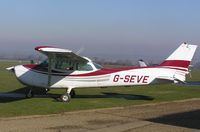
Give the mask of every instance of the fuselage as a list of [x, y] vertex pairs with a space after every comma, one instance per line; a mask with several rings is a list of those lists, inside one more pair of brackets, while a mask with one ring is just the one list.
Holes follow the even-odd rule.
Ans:
[[48, 84], [48, 70], [44, 68], [39, 67], [39, 65], [19, 65], [14, 67], [15, 74], [19, 81], [26, 85], [38, 87], [59, 88], [76, 88], [93, 87], [97, 87], [120, 86], [143, 85], [144, 85], [157, 83], [162, 81], [163, 80], [167, 81], [172, 82], [176, 79], [183, 81], [185, 81], [185, 75], [187, 71], [182, 69], [172, 68], [159, 66], [149, 67], [139, 67], [117, 68], [113, 68], [115, 69], [108, 68], [104, 68], [98, 69], [91, 71], [81, 71], [71, 70], [63, 72], [58, 71], [56, 70], [52, 70], [51, 75], [51, 81], [49, 87]]
[[[19, 65], [14, 67], [15, 74], [19, 81], [27, 85], [38, 87], [51, 88], [63, 88], [70, 89], [74, 88], [95, 87], [119, 86], [142, 85], [167, 82], [185, 82], [186, 76], [188, 73], [188, 69], [197, 47], [196, 45], [191, 45], [186, 43], [182, 43], [167, 59], [157, 66], [148, 67], [146, 64], [141, 65], [141, 67], [115, 68], [103, 68], [99, 65], [95, 63], [89, 58], [80, 56], [76, 54], [69, 50], [44, 46], [36, 47], [35, 49], [40, 52], [46, 55], [48, 59], [37, 65], [33, 64], [27, 65]], [[9, 70], [14, 68], [12, 67], [7, 69]]]

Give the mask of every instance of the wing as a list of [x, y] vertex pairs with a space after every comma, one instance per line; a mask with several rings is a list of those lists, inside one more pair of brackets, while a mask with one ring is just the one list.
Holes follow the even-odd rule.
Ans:
[[47, 87], [48, 89], [51, 85], [51, 78], [52, 64], [52, 60], [56, 59], [57, 58], [64, 58], [75, 61], [85, 63], [89, 62], [88, 61], [88, 60], [72, 52], [71, 50], [58, 48], [49, 46], [39, 46], [34, 49], [40, 52], [48, 57], [48, 78]]
[[83, 62], [87, 63], [88, 61], [88, 60], [72, 52], [71, 50], [58, 48], [49, 46], [39, 46], [34, 49], [40, 52], [48, 57], [53, 56], [67, 58], [71, 60], [80, 61], [78, 62]]

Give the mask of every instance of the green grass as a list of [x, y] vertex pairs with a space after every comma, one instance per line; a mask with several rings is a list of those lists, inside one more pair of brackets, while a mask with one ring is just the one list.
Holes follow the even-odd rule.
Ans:
[[[47, 97], [36, 97], [31, 99], [17, 98], [10, 98], [0, 97], [0, 117], [18, 116], [25, 115], [51, 114], [56, 113], [60, 113], [68, 111], [83, 110], [87, 109], [106, 108], [124, 106], [134, 105], [159, 102], [179, 100], [193, 98], [200, 98], [200, 87], [196, 86], [178, 86], [174, 84], [167, 84], [163, 85], [152, 85], [144, 86], [122, 87], [115, 87], [100, 89], [102, 88], [98, 88], [76, 89], [77, 97], [72, 99], [70, 103], [65, 103], [57, 101], [55, 98]], [[1, 93], [14, 91], [18, 89], [22, 89], [26, 87], [19, 83], [13, 74], [5, 70], [5, 68], [13, 65], [20, 64], [16, 61], [14, 62], [8, 61], [0, 61], [0, 91]], [[196, 81], [200, 80], [200, 70], [193, 70], [192, 79], [188, 79], [191, 81]], [[64, 90], [51, 90], [50, 93], [55, 94], [60, 94], [64, 93]]]

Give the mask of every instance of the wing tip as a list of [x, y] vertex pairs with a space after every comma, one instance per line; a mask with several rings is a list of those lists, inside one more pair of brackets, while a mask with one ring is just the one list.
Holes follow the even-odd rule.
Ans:
[[34, 48], [36, 49], [35, 50], [39, 51], [43, 48], [56, 48], [52, 46], [38, 46]]

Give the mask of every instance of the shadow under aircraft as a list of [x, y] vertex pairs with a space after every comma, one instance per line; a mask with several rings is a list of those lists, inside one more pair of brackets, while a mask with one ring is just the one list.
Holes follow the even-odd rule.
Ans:
[[[28, 89], [31, 89], [28, 87], [22, 87], [24, 88], [20, 88], [12, 91], [6, 92], [0, 92], [0, 103], [7, 103], [16, 101], [28, 99], [25, 94]], [[35, 95], [37, 95], [34, 97], [39, 98], [51, 98], [55, 99], [60, 96], [58, 95], [60, 94], [53, 94], [49, 93], [45, 94], [45, 90], [40, 88], [38, 88], [34, 90]]]
[[123, 98], [127, 100], [148, 100], [150, 101], [154, 99], [153, 97], [149, 96], [142, 95], [128, 94], [117, 93], [109, 92], [102, 92], [103, 95], [77, 95], [74, 97], [83, 99], [86, 98]]
[[[108, 92], [102, 92], [102, 94], [90, 95], [77, 95], [74, 97], [78, 99], [99, 98], [123, 98], [127, 100], [148, 100], [150, 101], [154, 99], [153, 97], [141, 95], [127, 94], [118, 93]], [[28, 87], [24, 87], [19, 89], [18, 89], [8, 92], [1, 92], [0, 95], [0, 103], [7, 103], [16, 101], [23, 100], [27, 99], [24, 93], [30, 88]], [[51, 98], [55, 100], [53, 101], [61, 101], [59, 97], [60, 97], [60, 94], [50, 93], [45, 93], [45, 90], [40, 88], [37, 88], [37, 90], [34, 90], [35, 95], [34, 98]]]

